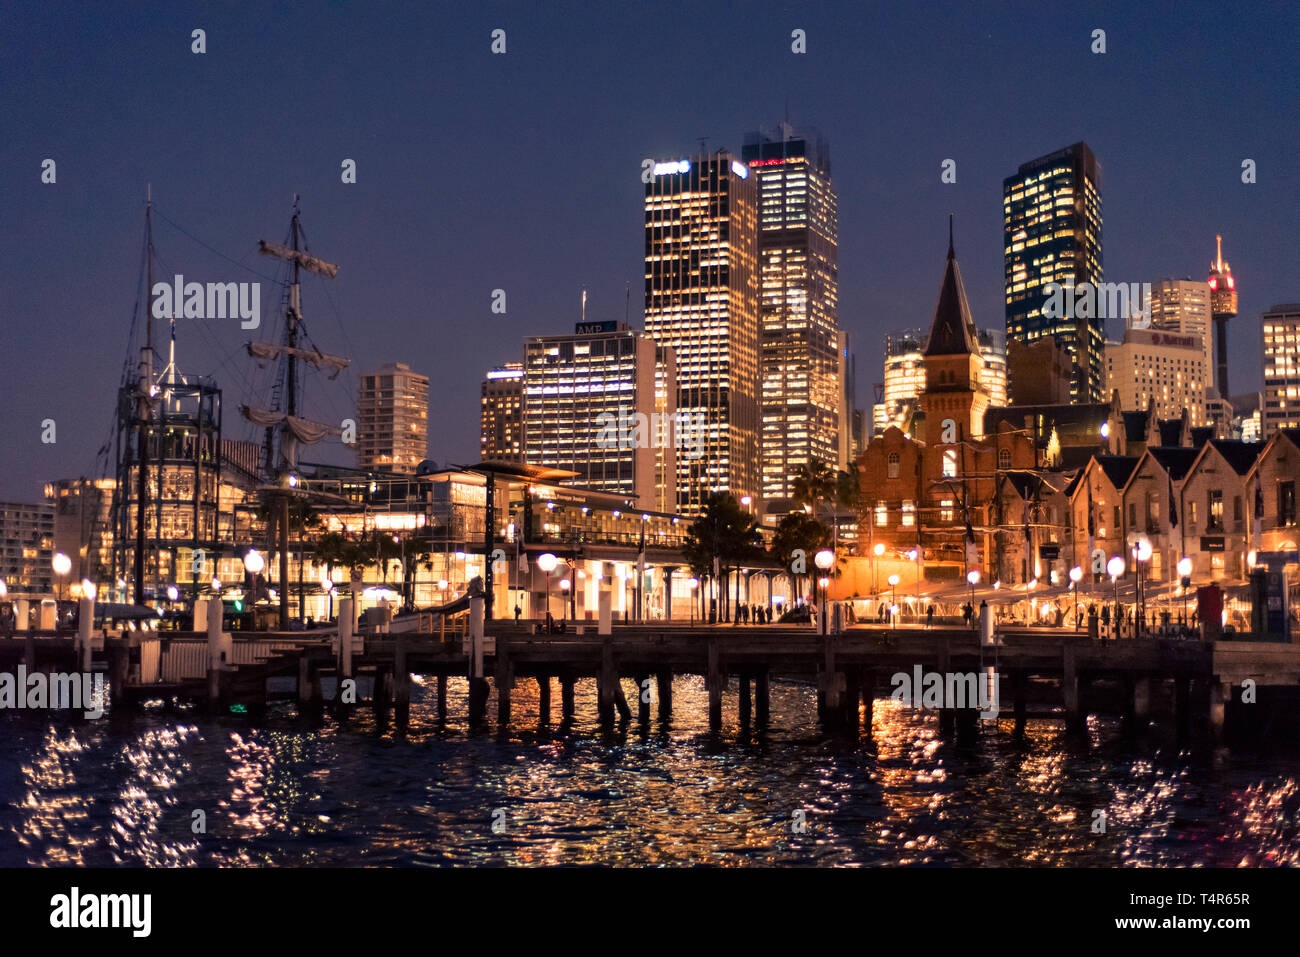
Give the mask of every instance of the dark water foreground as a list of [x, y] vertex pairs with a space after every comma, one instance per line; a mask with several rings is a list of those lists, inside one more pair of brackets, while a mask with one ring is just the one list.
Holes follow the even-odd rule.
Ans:
[[[771, 729], [762, 735], [739, 730], [731, 696], [720, 736], [707, 731], [707, 693], [698, 677], [676, 680], [674, 725], [602, 733], [596, 723], [593, 681], [578, 683], [578, 717], [571, 728], [536, 731], [536, 684], [521, 680], [515, 692], [513, 728], [470, 733], [463, 723], [465, 682], [452, 681], [449, 723], [436, 727], [430, 681], [413, 679], [410, 733], [377, 735], [370, 710], [360, 708], [342, 729], [331, 717], [313, 730], [286, 712], [262, 726], [153, 711], [122, 725], [9, 712], [0, 716], [0, 865], [736, 865], [868, 865], [1271, 866], [1300, 864], [1300, 760], [1291, 756], [1179, 753], [1159, 730], [1138, 746], [1124, 745], [1115, 723], [1094, 722], [1086, 744], [1068, 741], [1058, 721], [1030, 721], [1024, 741], [1014, 739], [1010, 719], [966, 750], [939, 741], [936, 717], [876, 701], [873, 731], [857, 744], [820, 733], [811, 689], [773, 684]], [[1105, 833], [1094, 832], [1098, 811], [1105, 811]], [[197, 810], [207, 833], [192, 832]]]

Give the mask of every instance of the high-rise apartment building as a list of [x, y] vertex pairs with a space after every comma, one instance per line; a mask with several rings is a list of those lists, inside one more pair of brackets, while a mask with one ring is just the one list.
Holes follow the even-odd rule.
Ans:
[[1150, 329], [1180, 336], [1191, 336], [1201, 344], [1208, 370], [1213, 357], [1212, 335], [1211, 290], [1208, 283], [1189, 280], [1178, 280], [1170, 278], [1151, 283], [1150, 316]]
[[[50, 592], [54, 583], [52, 560], [54, 554], [55, 520], [54, 506], [47, 504], [0, 503], [0, 577], [11, 591]], [[75, 559], [75, 555], [69, 554], [70, 559]], [[74, 560], [73, 571], [77, 567]]]
[[428, 377], [414, 372], [405, 363], [388, 363], [376, 370], [361, 374], [359, 395], [358, 468], [414, 474], [418, 465], [428, 457]]
[[826, 140], [814, 129], [798, 129], [782, 122], [774, 131], [763, 129], [747, 135], [741, 154], [757, 184], [759, 209], [758, 237], [761, 411], [760, 458], [761, 493], [765, 499], [790, 498], [796, 470], [814, 459], [834, 468], [846, 466], [848, 441], [841, 441], [840, 433], [849, 429], [842, 396], [845, 359], [838, 336], [837, 205]]
[[574, 334], [531, 338], [525, 342], [522, 385], [524, 454], [526, 463], [576, 472], [566, 484], [626, 496], [644, 510], [676, 512], [678, 462], [697, 463], [703, 459], [705, 434], [696, 420], [677, 415], [677, 372], [672, 350], [618, 322], [580, 322]]
[[1117, 390], [1120, 398], [1120, 408], [1125, 411], [1145, 411], [1153, 400], [1158, 419], [1178, 419], [1187, 408], [1191, 425], [1196, 428], [1207, 424], [1206, 398], [1209, 385], [1209, 362], [1203, 350], [1204, 340], [1193, 334], [1181, 334], [1165, 331], [1131, 328], [1126, 331], [1122, 342], [1107, 344], [1105, 353], [1107, 369], [1107, 394]]
[[519, 362], [509, 362], [489, 371], [481, 385], [480, 430], [481, 435], [480, 456], [483, 461], [524, 463], [523, 424], [523, 364]]
[[1300, 428], [1300, 302], [1274, 306], [1262, 316], [1263, 413], [1262, 418], [1263, 438], [1267, 439], [1280, 428]]
[[[1104, 365], [1105, 319], [1099, 315], [1079, 316], [1071, 313], [1088, 311], [1068, 309], [1061, 315], [1049, 315], [1045, 307], [1049, 297], [1048, 284], [1072, 287], [1102, 282], [1102, 215], [1098, 164], [1090, 149], [1081, 142], [1020, 166], [1018, 173], [1004, 180], [1004, 237], [1006, 337], [1027, 343], [1049, 335], [1065, 348], [1072, 362], [1071, 398], [1076, 402], [1095, 402], [1104, 400], [1105, 370]], [[1012, 401], [1017, 401], [1014, 380], [1011, 384]]]
[[694, 515], [713, 491], [729, 491], [738, 498], [758, 493], [759, 419], [757, 244], [758, 222], [756, 178], [748, 167], [726, 151], [703, 156], [657, 163], [644, 192], [645, 242], [645, 333], [675, 351], [679, 413], [693, 422], [702, 416], [704, 449], [701, 457], [677, 457], [677, 493], [680, 512]]

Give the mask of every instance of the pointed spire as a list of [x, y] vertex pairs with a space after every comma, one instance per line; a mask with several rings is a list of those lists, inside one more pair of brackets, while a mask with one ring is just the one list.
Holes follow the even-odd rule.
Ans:
[[950, 214], [950, 240], [946, 268], [925, 352], [925, 356], [979, 354], [978, 338], [971, 315], [954, 250], [952, 218]]

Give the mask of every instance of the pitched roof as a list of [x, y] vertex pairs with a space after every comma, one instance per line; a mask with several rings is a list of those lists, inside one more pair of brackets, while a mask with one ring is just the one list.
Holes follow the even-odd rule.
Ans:
[[1164, 447], [1174, 447], [1178, 446], [1182, 430], [1182, 419], [1177, 419], [1157, 420], [1160, 445]]
[[1093, 458], [1106, 475], [1112, 486], [1116, 489], [1122, 488], [1125, 484], [1139, 461], [1138, 457], [1130, 456], [1094, 455]]
[[1216, 431], [1214, 426], [1191, 427], [1190, 433], [1191, 443], [1193, 447], [1199, 448], [1207, 442], [1213, 439]]
[[1239, 475], [1246, 475], [1250, 470], [1263, 447], [1261, 443], [1250, 443], [1239, 440], [1217, 439], [1211, 439], [1208, 444], [1215, 448]]
[[970, 354], [979, 354], [978, 341], [953, 247], [950, 222], [950, 241], [945, 272], [924, 356], [936, 356]]
[[1144, 442], [1146, 438], [1147, 427], [1149, 412], [1144, 410], [1122, 412], [1122, 418], [1127, 442]]
[[1191, 448], [1178, 446], [1148, 448], [1147, 451], [1170, 476], [1175, 481], [1181, 480], [1186, 474], [1198, 455], [1198, 450]]

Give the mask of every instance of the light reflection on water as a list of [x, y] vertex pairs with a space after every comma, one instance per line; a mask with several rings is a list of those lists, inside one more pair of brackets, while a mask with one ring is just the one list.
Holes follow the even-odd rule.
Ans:
[[[314, 731], [285, 711], [262, 726], [153, 712], [115, 729], [109, 722], [48, 724], [27, 715], [5, 715], [0, 753], [0, 865], [584, 865], [887, 865], [1268, 866], [1300, 864], [1300, 760], [1238, 757], [1194, 758], [1159, 740], [1126, 750], [1111, 723], [1093, 723], [1088, 748], [1068, 742], [1058, 722], [1030, 721], [1024, 742], [1014, 740], [1009, 719], [966, 750], [941, 741], [935, 717], [876, 700], [872, 732], [857, 744], [821, 734], [815, 720], [815, 694], [804, 686], [773, 684], [771, 731], [761, 734], [740, 729], [730, 694], [721, 734], [709, 733], [704, 680], [685, 676], [674, 683], [675, 722], [602, 733], [596, 724], [594, 682], [579, 682], [574, 727], [538, 731], [536, 683], [519, 680], [510, 730], [467, 731], [464, 680], [449, 681], [449, 721], [437, 728], [432, 680], [413, 680], [410, 732], [377, 734], [369, 707], [358, 708], [342, 730], [331, 718]], [[1099, 809], [1106, 812], [1105, 834], [1092, 830]], [[552, 720], [558, 725], [559, 688], [554, 689]], [[196, 811], [203, 811], [205, 833], [196, 833]]]

